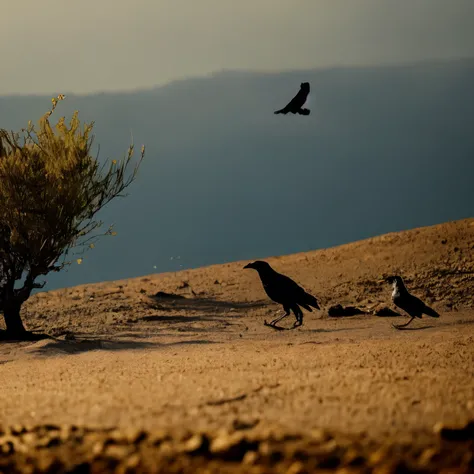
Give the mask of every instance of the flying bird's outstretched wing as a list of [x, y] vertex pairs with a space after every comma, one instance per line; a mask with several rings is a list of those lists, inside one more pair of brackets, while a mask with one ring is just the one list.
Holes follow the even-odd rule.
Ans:
[[286, 114], [290, 112], [294, 114], [306, 115], [310, 115], [310, 110], [303, 108], [309, 94], [310, 90], [310, 86], [308, 82], [305, 82], [300, 84], [300, 89], [291, 101], [283, 108], [274, 112], [276, 114]]

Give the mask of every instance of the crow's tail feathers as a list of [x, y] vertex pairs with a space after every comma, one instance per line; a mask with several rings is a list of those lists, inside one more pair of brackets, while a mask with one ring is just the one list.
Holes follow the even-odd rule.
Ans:
[[440, 316], [436, 311], [429, 307], [425, 305], [424, 310], [423, 308], [423, 313], [427, 315], [432, 317], [437, 318]]
[[309, 305], [315, 308], [316, 309], [320, 310], [320, 308], [317, 299], [313, 296], [307, 293], [306, 292], [305, 303], [305, 304]]
[[305, 309], [310, 312], [312, 312], [312, 310], [310, 306], [305, 303], [297, 303]]
[[300, 109], [299, 109], [297, 113], [301, 115], [310, 115], [310, 109], [302, 108]]

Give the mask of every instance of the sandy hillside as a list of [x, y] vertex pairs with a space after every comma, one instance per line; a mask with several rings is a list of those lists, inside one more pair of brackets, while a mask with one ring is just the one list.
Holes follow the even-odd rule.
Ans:
[[[35, 427], [47, 423], [62, 426], [61, 434], [70, 425], [106, 428], [164, 430], [191, 444], [185, 449], [160, 440], [150, 455], [151, 440], [130, 442], [117, 458], [117, 463], [144, 462], [151, 457], [188, 449], [175, 472], [196, 472], [201, 464], [212, 470], [209, 458], [215, 459], [217, 472], [248, 472], [255, 468], [255, 472], [301, 472], [334, 454], [332, 468], [346, 464], [350, 442], [336, 442], [340, 436], [357, 440], [362, 451], [360, 466], [375, 466], [386, 457], [370, 463], [370, 457], [384, 443], [413, 448], [395, 449], [395, 457], [433, 469], [444, 464], [469, 467], [472, 444], [444, 447], [433, 428], [437, 422], [460, 427], [474, 417], [474, 218], [436, 226], [395, 233], [334, 248], [266, 259], [277, 270], [291, 277], [320, 299], [322, 311], [305, 312], [304, 326], [292, 331], [276, 331], [262, 325], [281, 309], [266, 298], [256, 272], [243, 269], [244, 261], [180, 272], [84, 286], [37, 294], [25, 305], [24, 320], [29, 329], [50, 334], [55, 338], [33, 343], [5, 343], [0, 346], [0, 419], [3, 426], [18, 424], [32, 427], [6, 431], [17, 445], [8, 459], [18, 459], [35, 450], [22, 438], [36, 439]], [[402, 274], [410, 290], [442, 314], [440, 319], [424, 318], [403, 331], [395, 331], [390, 324], [405, 322], [405, 317], [377, 317], [374, 312], [390, 305], [390, 288], [381, 281], [385, 274]], [[55, 450], [73, 449], [77, 459], [102, 459], [106, 448], [79, 448], [109, 435], [82, 431], [81, 437], [59, 436]], [[306, 454], [299, 457], [284, 442], [283, 454], [272, 458], [268, 445], [271, 429], [281, 437], [292, 432]], [[363, 313], [353, 317], [329, 317], [328, 308], [337, 304], [356, 306]], [[217, 439], [188, 438], [200, 430]], [[261, 440], [241, 444], [241, 434]], [[219, 449], [234, 454], [219, 458]], [[172, 472], [169, 462], [162, 472]], [[176, 295], [165, 298], [157, 292]], [[294, 322], [289, 316], [286, 327]]]

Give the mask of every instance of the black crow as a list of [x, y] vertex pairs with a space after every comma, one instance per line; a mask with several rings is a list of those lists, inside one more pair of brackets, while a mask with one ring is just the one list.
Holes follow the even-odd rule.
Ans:
[[401, 276], [396, 275], [394, 276], [390, 276], [386, 278], [387, 282], [393, 285], [392, 300], [395, 305], [409, 314], [411, 318], [407, 323], [400, 325], [392, 325], [398, 329], [408, 326], [413, 320], [416, 317], [421, 319], [423, 314], [437, 318], [440, 316], [436, 311], [429, 307], [418, 298], [409, 293], [405, 285]]
[[273, 326], [293, 311], [296, 321], [293, 327], [301, 326], [303, 322], [303, 313], [300, 307], [301, 306], [312, 313], [311, 306], [319, 310], [320, 308], [315, 297], [309, 294], [295, 282], [288, 277], [277, 272], [265, 261], [256, 261], [246, 265], [243, 269], [254, 269], [258, 272], [265, 291], [269, 298], [282, 305], [285, 311], [284, 315], [280, 316], [269, 323], [269, 325]]
[[286, 114], [290, 112], [294, 114], [306, 115], [310, 115], [310, 110], [303, 107], [307, 99], [307, 97], [310, 91], [310, 86], [309, 82], [301, 83], [299, 92], [295, 96], [285, 107], [281, 109], [274, 112], [276, 114]]

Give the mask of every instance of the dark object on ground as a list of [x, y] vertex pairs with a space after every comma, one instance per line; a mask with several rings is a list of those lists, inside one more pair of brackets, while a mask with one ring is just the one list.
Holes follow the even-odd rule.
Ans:
[[164, 291], [160, 291], [153, 295], [153, 298], [160, 299], [185, 299], [185, 296], [181, 295], [174, 294], [170, 293], [162, 292]]
[[437, 431], [440, 437], [446, 440], [451, 441], [467, 441], [474, 440], [474, 420], [472, 420], [461, 427], [451, 427], [443, 426], [435, 427], [435, 431]]
[[296, 318], [293, 328], [302, 325], [303, 321], [303, 313], [300, 307], [301, 306], [312, 313], [311, 305], [316, 309], [320, 309], [316, 298], [308, 293], [295, 282], [288, 277], [279, 273], [272, 269], [268, 263], [263, 261], [256, 261], [246, 265], [243, 269], [254, 269], [258, 272], [265, 291], [269, 298], [282, 305], [285, 311], [284, 315], [278, 317], [269, 323], [264, 323], [275, 327], [277, 322], [288, 316], [292, 310]]
[[365, 314], [365, 312], [360, 309], [356, 307], [352, 306], [343, 307], [342, 305], [338, 304], [337, 305], [331, 306], [328, 311], [328, 315], [332, 317], [342, 317], [359, 315], [361, 314]]
[[300, 89], [293, 99], [283, 108], [274, 112], [276, 114], [286, 114], [290, 112], [294, 114], [306, 115], [310, 115], [310, 110], [303, 107], [307, 99], [307, 97], [310, 91], [310, 87], [309, 82], [304, 82], [300, 84]]
[[390, 276], [386, 278], [387, 282], [393, 285], [392, 300], [395, 305], [409, 314], [411, 318], [407, 323], [400, 325], [393, 325], [394, 328], [399, 329], [406, 327], [412, 322], [415, 317], [421, 319], [423, 314], [433, 317], [438, 318], [439, 314], [420, 300], [420, 299], [410, 294], [405, 286], [405, 285], [401, 276], [396, 275], [394, 276]]
[[386, 306], [385, 306], [376, 310], [374, 314], [377, 316], [384, 317], [391, 317], [400, 316], [400, 313], [397, 312]]

